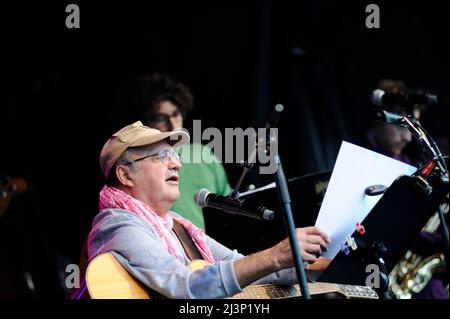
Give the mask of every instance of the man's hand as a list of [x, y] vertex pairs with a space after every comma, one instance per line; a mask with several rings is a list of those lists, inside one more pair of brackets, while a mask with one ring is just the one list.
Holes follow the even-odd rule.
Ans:
[[[316, 227], [307, 227], [303, 228], [297, 228], [296, 230], [297, 240], [300, 245], [302, 260], [311, 264], [315, 262], [323, 251], [327, 251], [327, 244], [331, 243], [331, 242], [327, 235], [323, 231]], [[294, 263], [289, 241], [289, 239], [287, 238], [272, 248], [275, 256], [278, 260], [279, 268], [285, 268], [292, 267]]]
[[[271, 273], [282, 269], [294, 266], [293, 256], [290, 247], [289, 239], [287, 238], [271, 248], [234, 261], [234, 268], [237, 280], [240, 286], [243, 287], [260, 278]], [[311, 264], [317, 260], [322, 251], [326, 251], [328, 243], [332, 243], [323, 231], [316, 227], [308, 227], [304, 228], [296, 228], [297, 239], [300, 245], [302, 259]]]

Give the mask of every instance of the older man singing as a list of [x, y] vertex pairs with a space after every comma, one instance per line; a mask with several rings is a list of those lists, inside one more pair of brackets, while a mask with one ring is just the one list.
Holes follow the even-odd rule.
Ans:
[[[179, 180], [178, 171], [182, 165], [174, 147], [189, 141], [189, 135], [183, 131], [163, 132], [143, 126], [141, 122], [137, 122], [121, 129], [106, 142], [100, 154], [100, 165], [107, 182], [99, 194], [100, 212], [94, 220], [88, 240], [87, 251], [89, 260], [105, 252], [111, 252], [125, 269], [144, 285], [168, 298], [220, 298], [232, 296], [242, 291], [244, 287], [252, 283], [264, 283], [291, 284], [295, 282], [292, 253], [287, 239], [270, 248], [248, 256], [243, 255], [220, 244], [191, 223], [169, 209], [179, 196], [178, 184]], [[303, 260], [309, 263], [314, 263], [330, 241], [325, 233], [315, 227], [297, 228], [297, 234]], [[209, 264], [205, 267], [194, 271], [186, 266], [193, 260], [198, 258], [203, 259]]]

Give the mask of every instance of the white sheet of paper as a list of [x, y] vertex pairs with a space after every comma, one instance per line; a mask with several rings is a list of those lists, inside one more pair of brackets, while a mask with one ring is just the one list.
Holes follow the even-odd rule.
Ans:
[[356, 227], [356, 223], [362, 222], [378, 201], [383, 195], [371, 196], [365, 195], [365, 189], [369, 186], [380, 184], [389, 187], [398, 176], [403, 175], [410, 175], [416, 171], [416, 168], [399, 161], [355, 145], [344, 141], [343, 140], [316, 222], [316, 226], [326, 232], [329, 236], [332, 242], [328, 247], [328, 251], [322, 254], [325, 257], [333, 259], [337, 254], [341, 248], [341, 244], [345, 242], [345, 237], [352, 234]]

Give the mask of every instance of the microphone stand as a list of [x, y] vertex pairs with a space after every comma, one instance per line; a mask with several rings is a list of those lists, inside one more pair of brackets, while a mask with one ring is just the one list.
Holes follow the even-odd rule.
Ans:
[[311, 299], [306, 279], [306, 274], [303, 265], [303, 261], [301, 256], [299, 244], [297, 239], [291, 207], [291, 201], [287, 184], [280, 157], [277, 153], [274, 157], [275, 162], [277, 166], [277, 170], [275, 176], [275, 181], [276, 183], [278, 196], [282, 204], [282, 208], [285, 226], [287, 231], [292, 252], [296, 271], [296, 275], [298, 280], [303, 299]]
[[[444, 182], [447, 183], [449, 182], [449, 174], [447, 166], [444, 158], [437, 145], [431, 136], [421, 125], [418, 120], [412, 120], [406, 116], [402, 118], [400, 125], [407, 126], [409, 130], [414, 137], [419, 143], [427, 154], [432, 158], [431, 160], [436, 162], [439, 169], [441, 173], [441, 177]], [[449, 231], [444, 218], [443, 211], [441, 207], [438, 208], [438, 213], [442, 229], [445, 247], [445, 255], [448, 263], [449, 249]]]
[[423, 148], [426, 153], [433, 159], [431, 160], [436, 160], [441, 172], [443, 180], [448, 180], [448, 169], [443, 156], [434, 140], [432, 138], [425, 130], [421, 125], [418, 120], [412, 120], [407, 117], [402, 117], [402, 125], [406, 125], [411, 133]]
[[[278, 196], [281, 203], [285, 225], [289, 240], [293, 256], [297, 279], [303, 299], [311, 299], [307, 282], [299, 245], [296, 234], [294, 221], [291, 208], [291, 201], [286, 179], [279, 154], [274, 154], [274, 160], [277, 168], [275, 174], [275, 180]], [[273, 132], [272, 128], [275, 128], [279, 118], [284, 108], [281, 104], [277, 104], [269, 119], [266, 123], [266, 127], [269, 131], [265, 138], [266, 153], [270, 153], [270, 143], [277, 143], [277, 138]], [[258, 146], [260, 146], [264, 142], [264, 138], [260, 137], [248, 160], [242, 165], [244, 169], [235, 188], [229, 196], [234, 199], [238, 197], [238, 191], [245, 177], [252, 167], [256, 156]]]

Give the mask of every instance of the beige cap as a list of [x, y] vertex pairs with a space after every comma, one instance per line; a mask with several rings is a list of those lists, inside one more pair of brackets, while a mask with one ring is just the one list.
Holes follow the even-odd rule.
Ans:
[[169, 143], [174, 146], [179, 146], [188, 143], [190, 138], [188, 133], [183, 130], [177, 130], [169, 132], [163, 132], [143, 125], [141, 121], [138, 121], [123, 128], [117, 132], [107, 141], [103, 147], [99, 157], [100, 165], [103, 175], [107, 177], [111, 169], [119, 158], [125, 151], [127, 148], [148, 145], [158, 142], [167, 138]]

